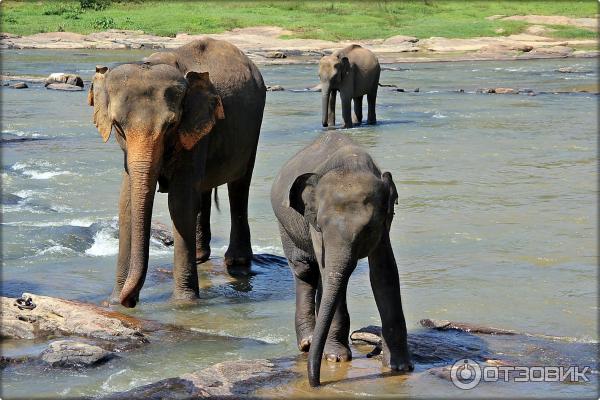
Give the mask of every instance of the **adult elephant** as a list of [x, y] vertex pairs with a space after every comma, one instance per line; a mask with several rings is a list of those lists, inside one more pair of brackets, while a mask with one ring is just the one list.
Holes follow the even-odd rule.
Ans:
[[211, 194], [212, 189], [227, 182], [231, 212], [231, 226], [229, 246], [225, 254], [225, 262], [228, 266], [236, 264], [249, 264], [252, 257], [250, 234], [247, 218], [248, 196], [265, 102], [266, 90], [260, 71], [240, 50], [228, 42], [204, 38], [187, 44], [173, 51], [152, 54], [144, 62], [120, 65], [111, 70], [101, 66], [97, 67], [87, 101], [94, 107], [94, 121], [104, 141], [108, 140], [113, 129], [124, 154], [124, 168], [119, 205], [119, 249], [115, 285], [111, 298], [127, 307], [135, 307], [147, 273], [151, 217], [157, 183], [161, 192], [168, 192], [168, 205], [174, 228], [174, 299], [198, 298], [199, 290], [196, 260], [203, 261], [209, 258]]
[[349, 279], [359, 259], [368, 257], [371, 284], [382, 323], [383, 349], [383, 363], [394, 370], [407, 371], [412, 369], [408, 347], [406, 325], [402, 309], [398, 271], [389, 237], [389, 231], [393, 216], [397, 193], [390, 172], [381, 173], [367, 152], [339, 133], [327, 133], [297, 154], [285, 164], [273, 183], [271, 194], [271, 203], [278, 221], [283, 248], [295, 278], [296, 292], [296, 308], [295, 323], [298, 347], [302, 351], [308, 351], [308, 376], [311, 387], [320, 385], [320, 368], [322, 356], [331, 361], [348, 361], [352, 356], [348, 341], [350, 321], [346, 303], [346, 293]]
[[[335, 126], [335, 116], [336, 94], [339, 90], [342, 106], [342, 114], [344, 122], [344, 128], [349, 128], [356, 124], [362, 123], [362, 104], [363, 96], [367, 94], [368, 110], [367, 124], [376, 124], [375, 106], [381, 68], [377, 58], [370, 50], [355, 44], [336, 51], [332, 54], [321, 58], [319, 65], [319, 77], [321, 82], [322, 96], [322, 127]], [[354, 113], [351, 113], [351, 104], [354, 100]]]

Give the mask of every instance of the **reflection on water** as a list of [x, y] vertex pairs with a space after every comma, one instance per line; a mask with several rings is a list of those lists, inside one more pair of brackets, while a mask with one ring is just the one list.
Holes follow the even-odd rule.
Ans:
[[[381, 82], [421, 92], [402, 93], [381, 87], [378, 98], [378, 125], [356, 127], [343, 132], [368, 149], [383, 170], [391, 171], [400, 194], [391, 236], [401, 278], [404, 307], [409, 328], [414, 331], [420, 318], [451, 319], [569, 338], [576, 343], [597, 342], [596, 151], [597, 95], [552, 93], [596, 84], [597, 59], [569, 59], [512, 62], [479, 62], [403, 64], [398, 71], [383, 71]], [[139, 306], [130, 314], [216, 335], [150, 344], [102, 367], [84, 371], [46, 371], [11, 368], [3, 370], [2, 385], [5, 396], [83, 396], [123, 390], [229, 359], [296, 356], [293, 281], [284, 258], [269, 200], [270, 186], [281, 164], [324, 131], [320, 126], [320, 92], [269, 92], [250, 197], [250, 222], [256, 259], [251, 270], [228, 274], [222, 262], [229, 232], [228, 203], [223, 199], [221, 212], [212, 212], [213, 259], [199, 267], [202, 296], [196, 305], [180, 306], [169, 302], [172, 290], [172, 249], [157, 242], [151, 245], [150, 268]], [[2, 294], [15, 296], [24, 291], [101, 303], [112, 289], [117, 243], [116, 214], [123, 155], [114, 140], [104, 145], [93, 125], [85, 93], [48, 91], [34, 83], [29, 90], [2, 89]], [[279, 393], [335, 396], [368, 393], [430, 396], [457, 395], [449, 382], [424, 372], [382, 378], [379, 361], [364, 358], [368, 349], [353, 348], [357, 359], [347, 364], [322, 364], [324, 381], [343, 381], [314, 392], [303, 378]], [[89, 80], [95, 65], [141, 59], [148, 51], [107, 52], [83, 51], [6, 51], [2, 52], [4, 73], [42, 75], [60, 71], [78, 73]], [[348, 300], [353, 329], [380, 323], [370, 287], [366, 262], [361, 261], [350, 281]], [[288, 89], [302, 89], [316, 85], [315, 65], [261, 66], [267, 84], [279, 84]], [[525, 394], [575, 396], [594, 390], [586, 385], [494, 385], [478, 395], [513, 396]], [[533, 88], [538, 96], [475, 94], [479, 87]], [[37, 354], [41, 344], [4, 342], [2, 353]], [[166, 195], [156, 195], [154, 219], [169, 223]], [[508, 341], [502, 348], [497, 340], [491, 349], [512, 354], [535, 353]], [[569, 354], [573, 363], [589, 362], [582, 351], [573, 353], [560, 341], [555, 354]], [[573, 66], [588, 73], [562, 74], [555, 71], [562, 66]], [[304, 377], [302, 355], [297, 367]]]

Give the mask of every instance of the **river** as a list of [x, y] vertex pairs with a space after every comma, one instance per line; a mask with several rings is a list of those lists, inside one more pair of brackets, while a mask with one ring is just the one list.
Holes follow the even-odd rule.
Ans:
[[[585, 93], [552, 93], [598, 82], [598, 59], [548, 60], [394, 64], [382, 72], [381, 82], [407, 89], [404, 93], [380, 87], [377, 108], [378, 125], [357, 127], [343, 132], [369, 151], [383, 171], [391, 171], [400, 195], [390, 235], [399, 268], [403, 304], [409, 330], [416, 330], [422, 317], [466, 321], [532, 333], [567, 337], [569, 342], [598, 344], [597, 233], [597, 95]], [[104, 145], [91, 120], [92, 108], [86, 105], [86, 92], [49, 91], [38, 83], [23, 91], [2, 87], [2, 295], [14, 297], [26, 292], [101, 303], [112, 289], [117, 250], [117, 205], [123, 154], [113, 138]], [[222, 340], [153, 344], [105, 366], [82, 371], [45, 371], [8, 368], [2, 372], [2, 392], [5, 397], [94, 396], [127, 389], [231, 359], [296, 356], [293, 281], [284, 259], [265, 256], [253, 266], [255, 276], [231, 279], [221, 265], [229, 234], [229, 211], [226, 190], [220, 188], [221, 212], [212, 211], [212, 261], [200, 266], [201, 300], [196, 307], [180, 308], [169, 302], [173, 282], [156, 268], [172, 266], [172, 248], [152, 242], [149, 275], [133, 315], [223, 336]], [[254, 253], [282, 256], [281, 243], [269, 199], [270, 185], [283, 163], [324, 131], [320, 123], [320, 93], [288, 90], [269, 92], [250, 194], [249, 211]], [[96, 65], [140, 59], [150, 51], [37, 50], [3, 50], [1, 54], [3, 73], [46, 76], [52, 72], [75, 72], [90, 80]], [[351, 329], [380, 324], [368, 277], [368, 265], [363, 259], [350, 280], [348, 295]], [[449, 382], [433, 377], [403, 385], [401, 380], [391, 385], [375, 374], [367, 391], [364, 385], [344, 394], [450, 395]], [[319, 82], [315, 64], [260, 66], [266, 84], [301, 90]], [[512, 394], [551, 396], [595, 395], [595, 385], [550, 385], [524, 386], [526, 392], [515, 391], [514, 385], [502, 385], [489, 393], [498, 396]], [[41, 343], [3, 342], [5, 356], [39, 352]], [[536, 96], [474, 93], [484, 87], [528, 88], [541, 93]], [[157, 194], [153, 219], [170, 224], [165, 194]], [[331, 368], [359, 368], [365, 356], [357, 357], [349, 366], [327, 366]], [[577, 73], [558, 73], [559, 67], [574, 67]]]

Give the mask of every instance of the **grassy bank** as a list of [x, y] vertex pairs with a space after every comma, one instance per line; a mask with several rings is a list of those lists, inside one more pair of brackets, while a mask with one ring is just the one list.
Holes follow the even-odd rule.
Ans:
[[[65, 31], [84, 33], [114, 29], [142, 30], [148, 33], [164, 36], [173, 36], [178, 33], [217, 33], [236, 28], [266, 25], [279, 26], [293, 31], [292, 37], [333, 40], [383, 38], [398, 35], [408, 35], [423, 38], [434, 36], [457, 38], [506, 35], [522, 32], [529, 24], [518, 21], [491, 21], [484, 18], [493, 15], [523, 15], [527, 14], [558, 15], [573, 17], [592, 17], [598, 13], [598, 4], [595, 0], [501, 1], [490, 0], [472, 1], [434, 0], [345, 2], [327, 1], [173, 1], [166, 2], [152, 1], [81, 0], [27, 1], [5, 0], [1, 5], [2, 31], [22, 35], [44, 32]], [[572, 38], [593, 38], [596, 34], [587, 30], [571, 27], [560, 27], [552, 34], [557, 37]]]

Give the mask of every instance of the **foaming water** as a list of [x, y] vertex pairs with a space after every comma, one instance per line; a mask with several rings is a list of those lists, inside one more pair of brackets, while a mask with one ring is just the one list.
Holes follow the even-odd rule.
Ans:
[[[597, 59], [568, 59], [511, 62], [470, 62], [392, 65], [382, 72], [381, 82], [408, 89], [404, 93], [380, 87], [377, 110], [378, 124], [342, 131], [369, 151], [382, 169], [391, 172], [400, 195], [390, 236], [399, 267], [404, 307], [409, 329], [414, 332], [421, 318], [447, 319], [500, 327], [530, 334], [523, 344], [496, 341], [496, 345], [508, 354], [535, 354], [538, 339], [552, 341], [554, 347], [539, 354], [554, 355], [576, 348], [570, 362], [589, 362], [590, 349], [597, 344], [597, 137], [597, 95], [552, 93], [596, 83]], [[136, 316], [178, 325], [216, 337], [152, 343], [104, 366], [84, 371], [58, 371], [9, 367], [2, 372], [2, 392], [7, 397], [99, 396], [189, 372], [227, 359], [297, 356], [294, 327], [294, 282], [283, 253], [269, 199], [271, 183], [284, 162], [326, 130], [320, 127], [320, 94], [304, 90], [316, 84], [315, 65], [261, 66], [267, 85], [281, 84], [287, 91], [269, 92], [249, 200], [249, 213], [255, 259], [250, 273], [228, 273], [221, 260], [227, 248], [230, 223], [227, 190], [221, 188], [221, 212], [212, 211], [212, 260], [199, 266], [200, 302], [185, 308], [172, 303], [172, 248], [152, 240], [149, 271], [139, 304], [134, 310], [118, 309]], [[86, 92], [51, 92], [34, 83], [26, 90], [2, 89], [2, 294], [17, 297], [24, 291], [100, 303], [112, 290], [118, 243], [117, 210], [123, 155], [113, 138], [104, 145], [91, 120], [92, 109], [86, 104]], [[344, 381], [314, 393], [302, 379], [274, 394], [282, 396], [351, 396], [372, 395], [427, 396], [458, 395], [449, 382], [421, 371], [407, 378], [390, 376], [360, 348], [352, 348], [357, 358], [349, 364], [324, 364], [324, 379]], [[4, 72], [47, 76], [50, 72], [69, 71], [89, 79], [96, 65], [140, 59], [153, 51], [6, 51], [2, 51]], [[380, 323], [369, 282], [368, 264], [362, 259], [351, 279], [347, 296], [352, 329]], [[595, 385], [528, 386], [505, 384], [491, 387], [472, 396], [579, 396], [595, 394]], [[477, 89], [485, 87], [531, 88], [538, 96], [478, 94]], [[2, 353], [38, 354], [41, 345], [5, 341]], [[170, 222], [166, 195], [156, 194], [153, 220]], [[586, 73], [560, 74], [556, 69], [570, 65]], [[297, 370], [304, 375], [305, 365], [300, 357]]]

